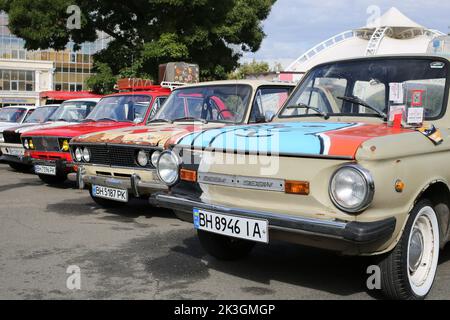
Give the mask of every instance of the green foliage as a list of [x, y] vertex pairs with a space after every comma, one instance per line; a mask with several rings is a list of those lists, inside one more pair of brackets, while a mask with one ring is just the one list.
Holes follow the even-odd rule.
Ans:
[[266, 62], [258, 62], [254, 60], [252, 62], [243, 64], [237, 69], [233, 72], [228, 75], [229, 80], [230, 79], [245, 79], [248, 75], [252, 74], [263, 73], [269, 72], [270, 70], [269, 64]]
[[[238, 66], [238, 62], [243, 52], [254, 52], [258, 50], [265, 35], [261, 23], [268, 15], [275, 0], [138, 0], [116, 1], [66, 0], [0, 0], [0, 10], [5, 10], [10, 15], [10, 28], [12, 32], [26, 41], [26, 48], [31, 49], [47, 48], [62, 49], [70, 39], [76, 44], [95, 40], [97, 30], [102, 31], [114, 38], [108, 48], [96, 54], [96, 61], [109, 64], [112, 74], [117, 75], [124, 70], [132, 70], [137, 76], [148, 75], [157, 78], [159, 64], [175, 61], [199, 63], [202, 80], [223, 79]], [[67, 30], [66, 25], [67, 18], [71, 15], [66, 13], [67, 6], [77, 4], [81, 10], [81, 30]]]
[[87, 79], [86, 84], [90, 90], [96, 93], [103, 94], [108, 94], [113, 92], [117, 79], [113, 74], [111, 69], [106, 63], [96, 62], [94, 66], [94, 71], [97, 73]]

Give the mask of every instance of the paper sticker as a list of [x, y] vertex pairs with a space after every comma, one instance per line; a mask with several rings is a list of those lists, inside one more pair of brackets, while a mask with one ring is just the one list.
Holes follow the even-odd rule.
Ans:
[[424, 90], [412, 90], [411, 106], [416, 107], [422, 107], [423, 105], [423, 100]]
[[412, 108], [409, 108], [408, 111], [407, 123], [410, 124], [419, 124], [423, 123], [424, 113], [424, 108], [420, 107], [416, 107]]
[[396, 114], [402, 114], [402, 117], [405, 121], [406, 117], [406, 106], [404, 105], [399, 105], [397, 106], [392, 106], [390, 107], [389, 116], [389, 122], [395, 121], [394, 120], [394, 118]]
[[390, 88], [390, 101], [391, 101], [396, 104], [400, 104], [404, 103], [404, 93], [403, 84], [401, 83], [391, 83], [389, 84]]

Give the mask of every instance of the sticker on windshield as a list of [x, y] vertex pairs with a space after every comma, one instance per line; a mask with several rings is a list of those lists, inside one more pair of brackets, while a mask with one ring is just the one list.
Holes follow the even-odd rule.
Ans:
[[404, 105], [398, 105], [396, 106], [392, 106], [390, 107], [389, 116], [389, 122], [393, 122], [395, 117], [395, 115], [400, 114], [402, 115], [402, 119], [405, 120], [406, 120], [406, 106]]
[[390, 101], [391, 101], [396, 104], [403, 104], [404, 102], [404, 94], [403, 83], [391, 83], [389, 84], [390, 88]]
[[424, 113], [424, 108], [420, 107], [416, 107], [412, 108], [409, 108], [408, 111], [407, 123], [413, 125], [419, 125], [423, 123]]
[[419, 107], [423, 106], [423, 102], [424, 90], [413, 90], [412, 93], [411, 106], [414, 107]]

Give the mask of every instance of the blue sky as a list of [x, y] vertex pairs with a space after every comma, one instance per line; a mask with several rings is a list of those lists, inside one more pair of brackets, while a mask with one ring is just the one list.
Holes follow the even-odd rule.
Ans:
[[431, 29], [436, 29], [448, 34], [450, 23], [450, 1], [445, 0], [342, 0], [277, 0], [268, 19], [263, 23], [265, 32], [267, 36], [264, 40], [260, 49], [257, 53], [245, 54], [242, 60], [246, 61], [254, 59], [267, 61], [271, 63], [278, 62], [282, 63], [285, 67], [303, 53], [315, 45], [341, 32], [359, 27], [365, 26], [369, 16], [366, 12], [368, 7], [374, 5], [379, 6], [382, 14], [392, 7], [396, 7], [407, 16], [418, 23]]

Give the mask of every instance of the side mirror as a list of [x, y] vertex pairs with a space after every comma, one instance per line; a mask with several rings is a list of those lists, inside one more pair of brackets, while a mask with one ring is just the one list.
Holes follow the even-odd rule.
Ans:
[[266, 111], [264, 115], [265, 119], [265, 122], [270, 122], [274, 119], [275, 115], [275, 113], [271, 111]]

